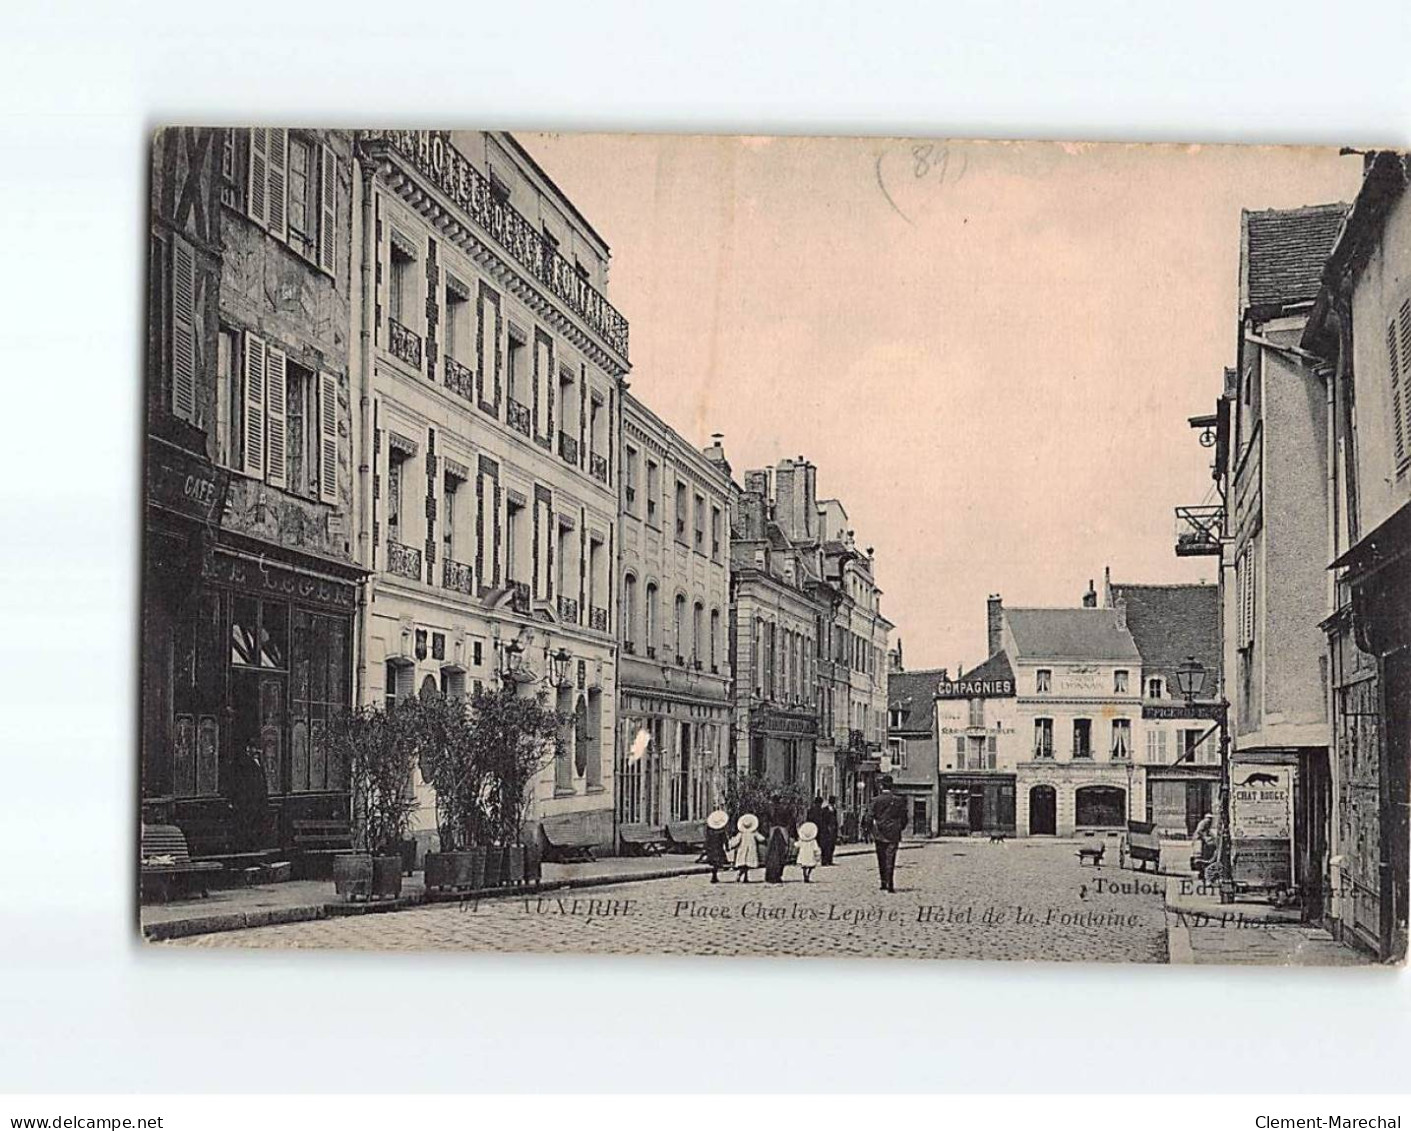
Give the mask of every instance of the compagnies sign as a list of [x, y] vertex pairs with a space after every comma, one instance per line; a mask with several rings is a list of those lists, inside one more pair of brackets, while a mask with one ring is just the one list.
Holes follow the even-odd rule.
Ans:
[[1012, 678], [945, 681], [938, 683], [936, 697], [940, 699], [964, 699], [1010, 697], [1015, 696], [1015, 684]]

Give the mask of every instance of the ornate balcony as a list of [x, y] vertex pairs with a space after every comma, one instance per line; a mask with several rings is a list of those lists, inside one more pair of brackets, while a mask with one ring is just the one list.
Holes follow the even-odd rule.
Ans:
[[531, 612], [531, 595], [529, 583], [511, 580], [508, 584], [511, 591], [511, 609], [515, 612], [527, 615]]
[[605, 457], [596, 453], [590, 453], [589, 460], [589, 470], [593, 477], [604, 483], [608, 481], [608, 463]]
[[510, 427], [527, 437], [531, 435], [532, 415], [529, 407], [511, 398], [507, 400], [506, 419]]
[[577, 439], [561, 430], [558, 434], [558, 450], [561, 457], [567, 462], [573, 465], [577, 466], [579, 448]]
[[520, 214], [452, 144], [449, 131], [405, 130], [370, 130], [360, 136], [370, 146], [384, 145], [396, 152], [479, 227], [501, 245], [512, 258], [596, 332], [623, 359], [628, 358], [629, 337], [627, 320], [579, 274], [578, 270], [545, 240], [536, 225]]
[[470, 403], [475, 404], [474, 375], [471, 370], [449, 355], [445, 355], [443, 359], [444, 381], [446, 388], [455, 393]]
[[605, 608], [594, 606], [590, 606], [589, 613], [589, 626], [594, 630], [604, 632], [608, 631], [608, 614]]
[[472, 566], [446, 558], [443, 562], [443, 587], [467, 595], [474, 595], [473, 576]]
[[397, 358], [415, 369], [420, 370], [422, 365], [422, 341], [419, 335], [389, 316], [389, 350]]
[[1219, 555], [1221, 551], [1220, 538], [1224, 523], [1225, 510], [1221, 504], [1198, 506], [1175, 507], [1176, 525], [1175, 536], [1176, 540], [1175, 551], [1177, 556]]
[[579, 618], [579, 606], [576, 600], [560, 594], [557, 599], [558, 614], [561, 621], [576, 624]]
[[387, 573], [417, 581], [423, 580], [422, 550], [389, 540], [387, 544]]

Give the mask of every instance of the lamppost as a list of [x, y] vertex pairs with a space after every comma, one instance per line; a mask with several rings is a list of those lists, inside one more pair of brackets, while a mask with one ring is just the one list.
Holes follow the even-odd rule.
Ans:
[[563, 646], [549, 654], [550, 673], [552, 678], [552, 685], [557, 689], [566, 686], [568, 667], [572, 659], [572, 654]]
[[[1223, 696], [1218, 699], [1206, 700], [1201, 703], [1219, 727], [1220, 787], [1219, 823], [1217, 829], [1217, 859], [1222, 902], [1231, 891], [1230, 828], [1230, 776], [1228, 719], [1229, 703]], [[1188, 706], [1195, 706], [1203, 689], [1206, 675], [1204, 666], [1192, 655], [1175, 670], [1177, 687]]]

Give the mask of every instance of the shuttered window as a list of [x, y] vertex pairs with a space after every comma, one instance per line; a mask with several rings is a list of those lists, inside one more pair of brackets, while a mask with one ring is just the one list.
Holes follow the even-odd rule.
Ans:
[[1411, 296], [1401, 304], [1399, 311], [1388, 323], [1386, 335], [1390, 384], [1391, 410], [1395, 464], [1399, 470], [1411, 459], [1408, 444], [1411, 438], [1411, 389], [1406, 388], [1411, 376]]
[[265, 371], [266, 451], [266, 465], [268, 482], [273, 486], [285, 489], [288, 485], [287, 359], [282, 350], [268, 348]]
[[284, 129], [269, 129], [268, 134], [268, 212], [267, 226], [272, 235], [282, 239], [288, 236], [288, 131]]
[[320, 149], [320, 176], [318, 248], [318, 266], [332, 275], [335, 270], [335, 258], [337, 234], [336, 194], [338, 174], [338, 160], [332, 149], [324, 144]]
[[251, 128], [250, 133], [250, 145], [249, 180], [246, 198], [248, 215], [254, 221], [264, 226], [268, 224], [269, 138], [270, 130], [263, 128]]
[[247, 333], [245, 342], [244, 393], [244, 452], [243, 471], [247, 475], [263, 479], [265, 468], [265, 389], [266, 345], [263, 338]]
[[334, 275], [338, 242], [337, 199], [339, 161], [331, 145], [316, 142], [314, 136], [301, 133], [292, 140], [288, 129], [252, 128], [248, 131], [247, 183], [244, 198], [246, 215], [329, 275]]
[[193, 248], [185, 241], [178, 238], [173, 241], [172, 276], [172, 411], [174, 415], [193, 424], [197, 424], [196, 387], [196, 345], [195, 258]]
[[337, 405], [338, 383], [334, 375], [324, 372], [319, 374], [318, 411], [319, 419], [318, 436], [319, 468], [318, 476], [320, 501], [338, 503], [338, 416]]

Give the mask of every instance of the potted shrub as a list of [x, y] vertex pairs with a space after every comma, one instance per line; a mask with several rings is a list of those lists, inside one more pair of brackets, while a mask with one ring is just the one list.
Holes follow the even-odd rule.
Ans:
[[500, 884], [523, 885], [527, 876], [527, 857], [534, 855], [526, 851], [524, 836], [536, 778], [552, 761], [561, 739], [561, 729], [572, 720], [548, 706], [546, 693], [521, 697], [511, 687], [477, 694], [472, 704], [471, 717], [477, 745], [487, 754], [487, 813], [495, 843], [490, 849], [486, 872], [487, 886], [491, 883], [491, 867], [499, 848]]
[[425, 882], [428, 890], [467, 891], [485, 887], [486, 861], [489, 826], [487, 810], [487, 759], [478, 742], [464, 700], [435, 696], [420, 700], [412, 710], [417, 719], [417, 749], [422, 775], [435, 792], [439, 850], [425, 856]]
[[384, 711], [381, 707], [366, 707], [341, 713], [329, 721], [330, 754], [346, 761], [352, 798], [351, 813], [353, 852], [333, 858], [335, 890], [346, 898], [394, 898], [402, 892], [402, 844], [417, 804], [408, 787], [414, 763], [415, 746], [400, 718], [401, 710]]

